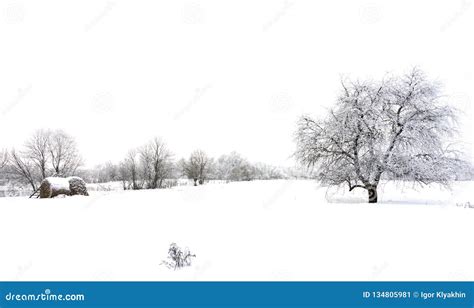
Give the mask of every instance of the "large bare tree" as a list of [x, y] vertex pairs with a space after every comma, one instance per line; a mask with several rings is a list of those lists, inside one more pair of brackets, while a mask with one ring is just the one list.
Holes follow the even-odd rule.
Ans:
[[52, 132], [49, 138], [49, 151], [51, 163], [53, 170], [54, 174], [58, 176], [69, 176], [74, 174], [78, 167], [82, 164], [82, 160], [79, 154], [75, 140], [71, 136], [60, 130]]
[[70, 176], [74, 174], [81, 163], [81, 159], [75, 142], [73, 138], [60, 130], [53, 131], [47, 130], [36, 130], [33, 134], [25, 143], [23, 148], [18, 151], [13, 149], [8, 156], [8, 160], [9, 166], [7, 172], [16, 180], [27, 183], [35, 190], [40, 182], [45, 178], [52, 175], [61, 176]]
[[38, 168], [42, 179], [46, 178], [48, 175], [48, 164], [50, 160], [50, 145], [52, 132], [48, 130], [40, 129], [33, 133], [29, 140], [25, 143], [25, 154], [27, 158], [31, 160], [34, 165]]
[[145, 145], [139, 150], [140, 154], [140, 159], [144, 177], [147, 187], [151, 189], [161, 188], [164, 180], [171, 174], [172, 168], [172, 155], [166, 144], [160, 138], [155, 138]]
[[410, 73], [401, 77], [387, 78], [379, 82], [367, 81], [342, 82], [342, 90], [334, 108], [322, 119], [314, 119], [305, 115], [299, 120], [296, 137], [297, 146], [296, 157], [304, 164], [315, 168], [318, 178], [323, 184], [334, 185], [347, 184], [349, 189], [361, 188], [367, 190], [370, 203], [377, 203], [377, 188], [382, 178], [408, 180], [426, 184], [434, 182], [447, 185], [465, 164], [454, 151], [450, 151], [447, 146], [449, 139], [455, 132], [455, 109], [444, 102], [440, 93], [440, 85], [426, 78], [423, 72], [414, 68]]

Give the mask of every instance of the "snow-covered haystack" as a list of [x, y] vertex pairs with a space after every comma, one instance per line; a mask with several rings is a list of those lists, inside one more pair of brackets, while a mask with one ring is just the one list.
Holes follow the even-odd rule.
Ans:
[[85, 181], [82, 178], [78, 177], [70, 177], [68, 178], [70, 190], [71, 191], [71, 195], [82, 195], [87, 196], [89, 195], [87, 189]]
[[39, 198], [52, 198], [61, 194], [70, 196], [75, 195], [81, 195], [88, 196], [86, 184], [82, 178], [76, 177], [61, 178], [59, 177], [48, 177], [43, 180], [40, 186], [39, 191]]

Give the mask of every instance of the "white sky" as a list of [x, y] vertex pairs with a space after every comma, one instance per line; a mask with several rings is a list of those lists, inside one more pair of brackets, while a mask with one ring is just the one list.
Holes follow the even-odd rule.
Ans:
[[289, 157], [294, 150], [293, 135], [297, 118], [303, 113], [321, 115], [336, 99], [341, 75], [378, 78], [389, 72], [403, 72], [416, 65], [425, 70], [430, 76], [443, 82], [453, 104], [465, 110], [462, 127], [468, 151], [472, 157], [472, 99], [474, 95], [474, 8], [468, 0], [450, 1], [221, 1], [78, 1], [1, 1], [0, 6], [0, 147], [19, 146], [36, 128], [61, 128], [76, 137], [82, 154], [89, 166], [109, 160], [119, 161], [131, 147], [140, 145], [155, 135], [164, 138], [178, 159], [199, 147], [214, 156], [236, 150], [251, 160], [291, 166]]

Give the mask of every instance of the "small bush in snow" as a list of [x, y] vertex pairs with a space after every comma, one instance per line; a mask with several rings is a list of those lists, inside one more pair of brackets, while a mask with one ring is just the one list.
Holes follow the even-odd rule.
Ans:
[[196, 257], [196, 255], [192, 254], [189, 250], [188, 248], [183, 249], [178, 246], [177, 244], [173, 243], [172, 243], [168, 251], [168, 258], [162, 262], [166, 266], [171, 269], [175, 269], [175, 270], [186, 266], [190, 266], [191, 264], [191, 258]]

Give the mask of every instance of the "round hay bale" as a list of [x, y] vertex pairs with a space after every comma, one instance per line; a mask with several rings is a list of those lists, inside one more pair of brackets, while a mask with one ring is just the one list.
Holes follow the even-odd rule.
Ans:
[[64, 178], [54, 177], [48, 177], [43, 180], [40, 186], [39, 193], [39, 198], [51, 198], [55, 197], [59, 195], [65, 195], [69, 196], [74, 195], [81, 195], [88, 196], [86, 184], [81, 178], [77, 177]]
[[70, 194], [69, 184], [68, 180], [64, 178], [54, 177], [48, 177], [43, 180], [40, 186], [40, 198], [52, 198], [61, 194], [68, 195]]
[[70, 195], [82, 195], [87, 196], [89, 195], [87, 191], [86, 183], [85, 182], [82, 178], [78, 177], [70, 177], [69, 179], [68, 177], [69, 183]]

